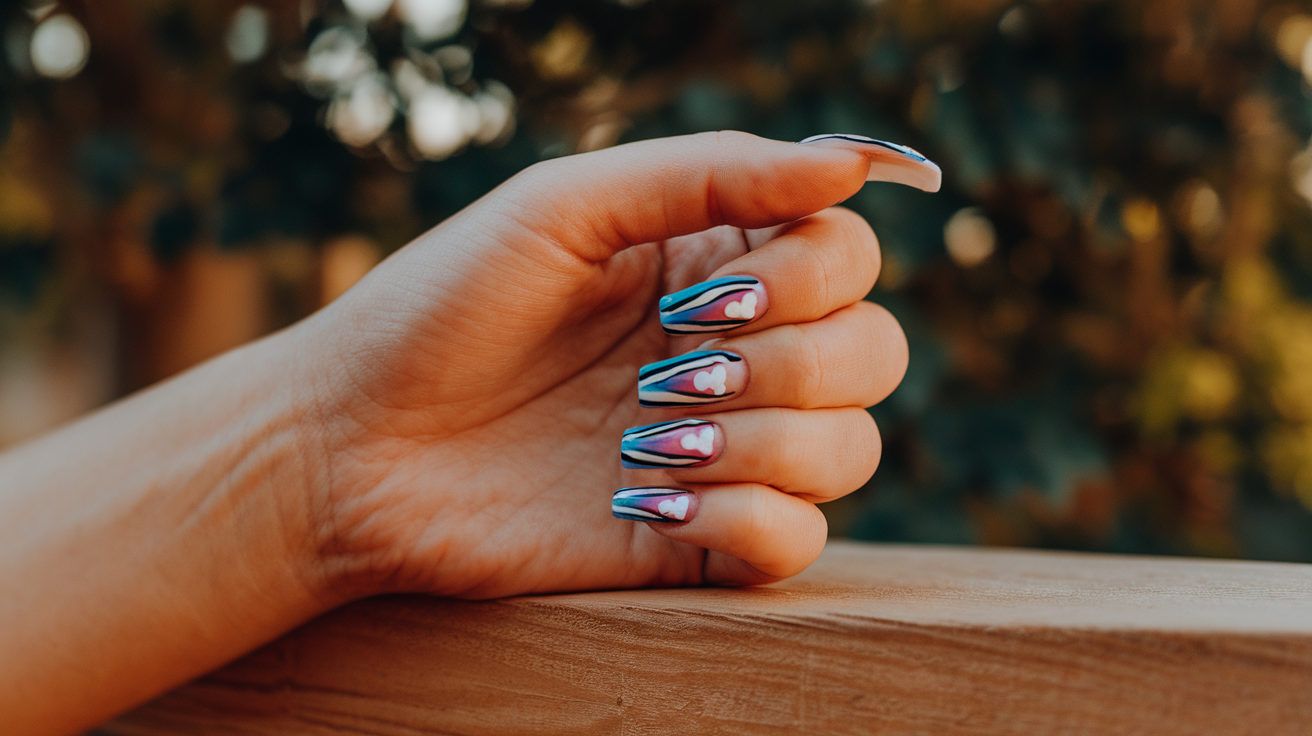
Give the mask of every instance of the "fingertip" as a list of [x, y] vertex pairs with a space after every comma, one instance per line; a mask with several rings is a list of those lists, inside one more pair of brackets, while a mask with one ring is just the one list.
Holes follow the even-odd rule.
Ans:
[[709, 552], [706, 557], [703, 570], [703, 581], [708, 584], [733, 587], [740, 587], [767, 584], [784, 580], [787, 576], [767, 574], [744, 560], [715, 552]]
[[750, 136], [755, 139], [757, 155], [766, 161], [768, 156], [773, 158], [773, 166], [749, 166], [740, 170], [748, 177], [738, 182], [726, 171], [725, 182], [742, 195], [724, 199], [722, 210], [723, 221], [750, 229], [767, 227], [793, 221], [817, 212], [849, 198], [861, 189], [869, 172], [869, 164], [865, 155], [851, 148], [820, 146], [802, 146]]
[[648, 524], [657, 533], [676, 540], [702, 547], [712, 552], [742, 561], [746, 566], [724, 563], [707, 568], [707, 581], [719, 584], [755, 584], [789, 577], [802, 571], [820, 555], [827, 537], [827, 520], [815, 505], [760, 483], [697, 486], [698, 510], [696, 516], [681, 524], [657, 522]]
[[817, 532], [808, 542], [804, 542], [787, 560], [779, 561], [744, 559], [713, 550], [708, 552], [703, 570], [704, 583], [725, 586], [741, 586], [762, 585], [780, 581], [802, 573], [819, 558], [827, 541], [827, 520], [817, 509], [818, 521]]

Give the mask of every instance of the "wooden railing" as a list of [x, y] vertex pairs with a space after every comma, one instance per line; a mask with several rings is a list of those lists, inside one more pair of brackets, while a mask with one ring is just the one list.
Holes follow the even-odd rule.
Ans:
[[202, 734], [290, 735], [539, 734], [1277, 734], [1312, 733], [1312, 565], [1178, 559], [831, 542], [820, 561], [796, 579], [760, 588], [603, 592], [470, 603], [417, 597], [379, 598], [345, 607], [104, 727], [96, 733], [123, 735]]

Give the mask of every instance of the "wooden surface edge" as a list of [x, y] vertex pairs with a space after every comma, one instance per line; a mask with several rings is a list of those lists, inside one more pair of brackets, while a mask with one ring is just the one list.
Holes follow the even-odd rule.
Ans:
[[[100, 733], [127, 736], [186, 733], [287, 734], [715, 733], [719, 734], [1002, 733], [1301, 733], [1312, 729], [1312, 621], [1292, 620], [1286, 632], [1270, 626], [1273, 611], [1300, 617], [1312, 601], [1312, 566], [1219, 565], [1208, 561], [1098, 559], [1074, 588], [1127, 563], [1206, 572], [1166, 589], [1151, 575], [1140, 594], [1172, 604], [1206, 599], [1206, 579], [1232, 601], [1217, 620], [1229, 627], [1085, 626], [1057, 620], [1036, 626], [1010, 610], [1023, 605], [992, 594], [981, 578], [1016, 593], [1050, 559], [1055, 576], [1032, 585], [1036, 595], [1070, 599], [1064, 568], [1089, 564], [1088, 557], [1037, 553], [982, 555], [957, 549], [839, 546], [826, 553], [830, 562], [920, 560], [901, 569], [858, 574], [856, 604], [829, 588], [845, 578], [831, 565], [790, 584], [753, 591], [645, 591], [464, 602], [402, 597], [362, 601], [337, 611], [104, 727]], [[956, 564], [966, 611], [1001, 604], [1009, 622], [959, 620], [942, 585]], [[1248, 596], [1264, 624], [1246, 632], [1230, 611]], [[1128, 592], [1092, 590], [1087, 598], [1125, 605]], [[893, 584], [899, 576], [922, 577], [923, 590], [908, 592]], [[870, 601], [894, 604], [889, 610], [915, 615], [885, 616]], [[923, 613], [947, 607], [934, 621]]]

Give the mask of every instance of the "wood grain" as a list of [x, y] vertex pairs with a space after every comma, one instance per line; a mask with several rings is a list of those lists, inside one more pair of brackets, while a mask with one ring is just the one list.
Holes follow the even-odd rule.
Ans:
[[883, 545], [832, 542], [819, 562], [798, 578], [762, 588], [611, 592], [533, 597], [474, 603], [401, 596], [363, 601], [327, 615], [239, 661], [105, 726], [102, 733], [126, 736], [171, 734], [316, 735], [515, 734], [1253, 734], [1312, 733], [1312, 565]]

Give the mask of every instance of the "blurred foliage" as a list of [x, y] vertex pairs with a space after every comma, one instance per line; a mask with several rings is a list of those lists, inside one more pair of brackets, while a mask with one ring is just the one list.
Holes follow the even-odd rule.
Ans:
[[[736, 0], [397, 2], [310, 0], [247, 5], [227, 0], [72, 0], [7, 10], [0, 125], [0, 340], [28, 330], [58, 331], [62, 316], [95, 294], [114, 306], [123, 343], [122, 390], [160, 377], [132, 362], [157, 334], [133, 327], [170, 304], [162, 296], [196, 253], [243, 253], [259, 266], [269, 328], [295, 320], [344, 288], [359, 271], [535, 161], [649, 137], [731, 127], [790, 141], [823, 131], [857, 133], [911, 144], [944, 165], [945, 189], [937, 195], [872, 183], [847, 204], [872, 222], [886, 250], [884, 272], [872, 297], [901, 318], [913, 348], [907, 380], [875, 413], [885, 437], [883, 464], [867, 488], [827, 508], [836, 531], [865, 539], [999, 544], [1312, 561], [1312, 98], [1312, 8], [1250, 0], [914, 0], [797, 2]], [[45, 19], [64, 12], [85, 27], [91, 50], [85, 67], [66, 79], [42, 78], [25, 46]]]

